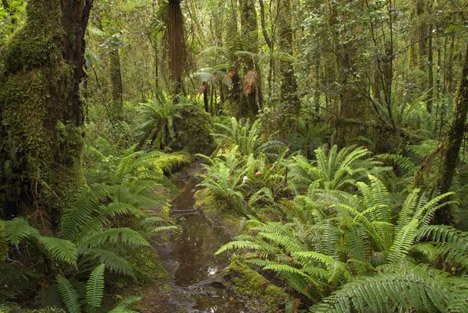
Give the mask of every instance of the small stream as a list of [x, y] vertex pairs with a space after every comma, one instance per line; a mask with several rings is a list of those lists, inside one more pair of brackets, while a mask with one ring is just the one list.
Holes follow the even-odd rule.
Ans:
[[226, 255], [214, 256], [215, 251], [223, 244], [228, 242], [231, 238], [221, 228], [214, 225], [206, 218], [201, 210], [195, 207], [194, 193], [198, 182], [193, 173], [189, 173], [179, 177], [178, 187], [182, 190], [173, 203], [171, 213], [181, 229], [180, 233], [171, 237], [170, 242], [159, 248], [159, 253], [165, 266], [172, 278], [170, 289], [165, 292], [165, 300], [159, 303], [158, 310], [151, 312], [166, 313], [174, 313], [178, 312], [189, 313], [247, 313], [252, 311], [247, 306], [245, 299], [235, 294], [231, 289], [226, 287], [218, 277], [219, 272], [229, 265], [229, 259]]

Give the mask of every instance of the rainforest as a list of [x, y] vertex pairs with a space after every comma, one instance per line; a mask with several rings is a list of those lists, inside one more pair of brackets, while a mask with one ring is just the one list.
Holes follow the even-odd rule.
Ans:
[[468, 313], [468, 0], [0, 0], [0, 313]]

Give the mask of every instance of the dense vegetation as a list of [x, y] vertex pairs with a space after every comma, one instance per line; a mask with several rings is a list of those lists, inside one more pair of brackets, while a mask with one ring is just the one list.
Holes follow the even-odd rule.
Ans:
[[197, 197], [205, 209], [222, 217], [216, 220], [238, 235], [217, 250], [217, 255], [230, 254], [234, 265], [248, 266], [288, 294], [275, 310], [287, 312], [468, 312], [468, 157], [467, 153], [468, 69], [468, 3], [463, 0], [357, 0], [343, 1], [321, 0], [0, 0], [0, 312], [136, 312], [141, 297], [131, 295], [134, 288], [162, 278], [163, 269], [154, 252], [154, 243], [172, 239], [165, 234], [179, 231], [169, 211], [177, 190], [171, 175], [192, 163], [201, 162]]

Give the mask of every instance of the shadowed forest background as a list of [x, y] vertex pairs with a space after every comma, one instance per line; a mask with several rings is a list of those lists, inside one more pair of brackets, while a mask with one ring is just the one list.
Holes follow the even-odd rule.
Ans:
[[468, 312], [468, 152], [467, 148], [468, 74], [468, 2], [464, 0], [68, 0], [0, 0], [0, 312], [119, 312], [255, 312]]

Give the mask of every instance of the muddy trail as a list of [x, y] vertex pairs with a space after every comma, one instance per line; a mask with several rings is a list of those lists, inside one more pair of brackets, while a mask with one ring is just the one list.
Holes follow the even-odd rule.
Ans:
[[168, 282], [155, 281], [153, 288], [145, 290], [142, 303], [144, 312], [173, 313], [181, 312], [186, 313], [213, 313], [217, 312], [228, 313], [242, 313], [253, 312], [248, 307], [247, 300], [240, 296], [235, 294], [232, 289], [225, 286], [219, 276], [220, 272], [230, 263], [227, 255], [214, 256], [215, 251], [222, 245], [231, 239], [221, 227], [215, 225], [204, 215], [202, 210], [195, 206], [194, 194], [199, 180], [196, 175], [198, 167], [194, 166], [185, 170], [174, 179], [181, 193], [176, 197], [172, 204], [171, 214], [181, 230], [163, 242], [155, 242], [158, 256], [169, 275]]

